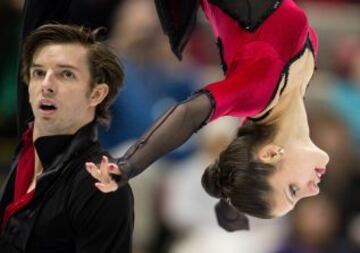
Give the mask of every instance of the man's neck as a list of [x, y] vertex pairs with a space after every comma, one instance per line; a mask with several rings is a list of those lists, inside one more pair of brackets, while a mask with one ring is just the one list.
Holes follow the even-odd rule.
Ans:
[[34, 123], [33, 138], [33, 142], [35, 142], [38, 138], [48, 136], [68, 135], [73, 135], [80, 129], [94, 120], [91, 118], [83, 124], [81, 125], [67, 126], [67, 127], [63, 129], [57, 128], [41, 125], [35, 119]]

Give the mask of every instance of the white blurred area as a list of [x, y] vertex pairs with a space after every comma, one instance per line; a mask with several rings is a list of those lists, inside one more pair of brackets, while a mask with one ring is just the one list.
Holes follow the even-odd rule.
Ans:
[[[131, 181], [135, 199], [135, 212], [134, 253], [360, 253], [360, 112], [360, 1], [330, 0], [294, 0], [306, 10], [310, 22], [318, 33], [320, 45], [316, 71], [307, 92], [306, 99], [312, 137], [315, 143], [330, 154], [330, 164], [322, 186], [320, 195], [298, 204], [294, 211], [285, 217], [271, 220], [250, 219], [250, 231], [228, 233], [217, 226], [214, 210], [214, 206], [217, 201], [206, 194], [201, 185], [201, 176], [206, 167], [213, 162], [217, 155], [230, 141], [234, 135], [239, 124], [239, 119], [224, 118], [206, 126], [196, 134], [192, 141], [196, 144], [196, 150], [186, 157], [180, 160], [163, 159], [155, 163], [142, 174]], [[189, 70], [195, 70], [200, 77], [195, 83], [193, 91], [206, 84], [223, 78], [215, 41], [203, 16], [199, 14], [198, 25], [186, 50], [182, 62], [178, 62], [170, 50], [167, 38], [163, 35], [155, 10], [153, 0], [123, 0], [115, 17], [110, 43], [122, 57], [146, 68], [160, 61], [163, 65], [163, 71], [172, 76], [179, 77], [188, 76]], [[4, 132], [0, 137], [0, 168], [5, 174], [14, 146], [9, 139], [8, 134]], [[119, 143], [110, 152], [115, 156], [121, 156], [134, 139]], [[12, 2], [13, 8], [20, 9], [21, 0], [0, 0]], [[0, 126], [8, 124], [0, 109]], [[129, 120], [142, 115], [126, 115]], [[2, 72], [0, 64], [0, 86]], [[152, 117], [156, 118], [158, 113], [154, 112]]]

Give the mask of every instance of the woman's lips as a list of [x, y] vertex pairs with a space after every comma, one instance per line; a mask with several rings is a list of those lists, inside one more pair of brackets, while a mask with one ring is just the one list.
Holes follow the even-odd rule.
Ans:
[[326, 168], [316, 168], [315, 170], [317, 171], [315, 172], [321, 175], [325, 174], [326, 172]]
[[322, 176], [322, 175], [326, 173], [326, 168], [316, 168], [315, 171], [317, 179], [316, 181], [318, 181], [315, 183], [320, 183]]

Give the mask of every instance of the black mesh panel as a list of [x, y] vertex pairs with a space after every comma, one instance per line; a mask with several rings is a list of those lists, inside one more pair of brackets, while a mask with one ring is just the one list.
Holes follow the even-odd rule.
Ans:
[[125, 178], [131, 178], [140, 173], [162, 156], [178, 147], [184, 143], [197, 131], [203, 126], [211, 115], [213, 110], [213, 105], [208, 93], [197, 93], [186, 101], [173, 107], [153, 124], [153, 126], [145, 132], [141, 138], [128, 150], [124, 156], [119, 159], [118, 163], [125, 174]]
[[278, 8], [282, 0], [230, 0], [226, 1], [222, 0], [209, 0], [209, 2], [217, 6], [230, 16], [238, 21], [243, 28], [249, 31], [253, 31], [257, 29], [266, 19], [270, 15]]

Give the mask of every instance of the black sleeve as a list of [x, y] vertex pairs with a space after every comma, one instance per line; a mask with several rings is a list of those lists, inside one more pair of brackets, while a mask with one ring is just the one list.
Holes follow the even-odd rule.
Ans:
[[132, 192], [130, 186], [126, 185], [115, 192], [104, 194], [94, 187], [95, 180], [85, 172], [83, 172], [75, 179], [73, 189], [70, 195], [67, 204], [68, 215], [73, 232], [73, 237], [78, 253], [128, 253], [132, 252], [132, 235], [134, 223], [133, 205], [134, 205]]
[[211, 94], [205, 91], [197, 93], [185, 101], [173, 107], [154, 123], [130, 149], [126, 152], [124, 156], [118, 160], [118, 163], [127, 178], [132, 178], [140, 173], [155, 161], [167, 153], [173, 150], [181, 145], [185, 142], [210, 119], [213, 111], [214, 103]]

